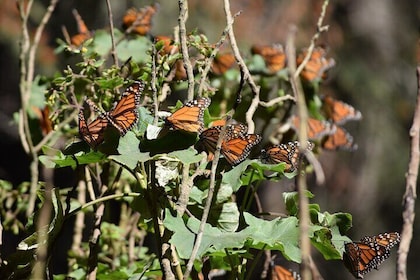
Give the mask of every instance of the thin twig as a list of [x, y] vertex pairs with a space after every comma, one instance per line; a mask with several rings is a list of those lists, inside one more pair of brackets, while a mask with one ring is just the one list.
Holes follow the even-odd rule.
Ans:
[[241, 72], [243, 73], [243, 78], [249, 85], [254, 95], [253, 100], [252, 98], [251, 104], [247, 111], [246, 116], [246, 120], [248, 127], [248, 133], [253, 133], [255, 130], [255, 125], [253, 120], [253, 116], [258, 106], [260, 100], [259, 99], [260, 87], [256, 85], [240, 53], [236, 40], [232, 25], [233, 25], [234, 20], [231, 13], [229, 0], [224, 0], [224, 9], [227, 22], [228, 33], [230, 42], [232, 49], [234, 55]]
[[178, 22], [179, 30], [180, 46], [183, 59], [183, 64], [187, 74], [188, 84], [188, 100], [194, 99], [194, 83], [195, 85], [193, 69], [189, 56], [187, 40], [186, 29], [186, 23], [188, 16], [188, 0], [178, 0], [179, 8], [179, 13]]
[[272, 99], [269, 101], [268, 102], [260, 101], [259, 104], [260, 105], [264, 107], [270, 107], [278, 103], [281, 103], [285, 101], [290, 100], [295, 102], [296, 100], [294, 96], [287, 94], [289, 95], [282, 96]]
[[[306, 151], [307, 147], [307, 122], [308, 114], [303, 90], [298, 77], [294, 75], [296, 70], [296, 55], [294, 42], [296, 31], [296, 26], [291, 26], [287, 39], [286, 46], [286, 54], [291, 84], [296, 100], [298, 115], [301, 121], [298, 133], [298, 138], [303, 151]], [[302, 279], [307, 280], [311, 279], [310, 260], [310, 250], [311, 250], [308, 232], [309, 232], [309, 201], [306, 195], [306, 177], [304, 172], [300, 172], [300, 167], [298, 171], [297, 185], [299, 200], [299, 232], [301, 259], [302, 259], [301, 268]], [[301, 167], [302, 163], [298, 166]]]
[[226, 132], [226, 128], [231, 122], [231, 115], [233, 115], [233, 109], [231, 114], [227, 116], [227, 120], [221, 131], [218, 139], [214, 156], [212, 163], [210, 177], [209, 188], [199, 227], [195, 240], [195, 242], [183, 276], [183, 280], [187, 280], [190, 274], [200, 246], [202, 241], [204, 230], [210, 210], [212, 202], [215, 189], [216, 178], [216, 172], [219, 160], [222, 142], [225, 137]]
[[415, 210], [417, 178], [418, 174], [420, 153], [419, 149], [420, 139], [420, 66], [417, 66], [417, 80], [418, 86], [416, 106], [413, 118], [413, 123], [409, 134], [411, 139], [410, 158], [408, 169], [406, 176], [406, 190], [403, 199], [403, 204], [404, 210], [402, 214], [403, 218], [403, 225], [401, 233], [401, 242], [398, 250], [397, 271], [397, 280], [407, 280], [407, 259], [413, 234], [413, 227], [415, 216]]
[[113, 58], [114, 64], [117, 67], [119, 67], [118, 58], [116, 48], [115, 38], [114, 34], [113, 15], [111, 7], [110, 0], [106, 0], [108, 13], [109, 22], [111, 39], [112, 46], [111, 49], [111, 54]]
[[151, 81], [151, 87], [153, 96], [154, 116], [153, 125], [157, 126], [159, 118], [158, 116], [159, 106], [159, 101], [157, 95], [157, 91], [156, 84], [157, 80], [156, 65], [156, 61], [157, 53], [155, 44], [152, 44], [152, 52], [151, 56], [152, 60], [152, 67], [151, 71], [152, 76]]
[[[201, 96], [204, 89], [205, 81], [208, 74], [211, 68], [212, 63], [213, 61], [227, 37], [229, 29], [231, 29], [232, 28], [233, 20], [229, 26], [229, 22], [223, 31], [221, 36], [218, 42], [216, 43], [214, 48], [210, 56], [207, 60], [205, 64], [205, 68], [203, 69], [199, 83], [198, 96]], [[240, 13], [240, 11], [233, 16], [233, 18], [236, 18]]]
[[320, 36], [321, 33], [327, 31], [329, 27], [328, 25], [322, 26], [323, 22], [326, 12], [326, 10], [328, 6], [329, 0], [324, 0], [324, 2], [322, 6], [321, 13], [318, 19], [317, 24], [317, 31], [313, 36], [311, 40], [310, 44], [307, 50], [306, 56], [304, 58], [302, 62], [297, 69], [294, 74], [294, 77], [297, 78], [306, 65], [310, 59], [312, 55], [313, 49], [314, 51], [316, 41], [317, 41]]

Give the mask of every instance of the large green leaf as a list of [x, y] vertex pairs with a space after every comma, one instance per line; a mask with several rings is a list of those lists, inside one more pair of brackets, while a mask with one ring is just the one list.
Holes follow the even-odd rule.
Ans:
[[132, 170], [136, 167], [138, 162], [144, 162], [150, 160], [149, 153], [141, 153], [139, 149], [139, 145], [140, 141], [137, 138], [134, 133], [129, 131], [125, 136], [120, 138], [118, 149], [119, 155], [114, 155], [110, 156], [110, 158]]

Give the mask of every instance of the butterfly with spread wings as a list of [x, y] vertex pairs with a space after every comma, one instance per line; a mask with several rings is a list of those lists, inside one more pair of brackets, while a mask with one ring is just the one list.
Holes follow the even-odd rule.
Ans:
[[79, 133], [84, 141], [88, 143], [91, 147], [95, 148], [103, 142], [105, 129], [110, 125], [114, 126], [122, 136], [136, 124], [138, 119], [138, 113], [137, 108], [139, 104], [140, 95], [144, 88], [144, 83], [137, 81], [130, 85], [123, 94], [121, 98], [109, 112], [102, 112], [91, 100], [87, 99], [86, 102], [96, 111], [101, 114], [96, 119], [89, 123], [86, 122], [83, 108], [79, 113]]
[[391, 233], [385, 233], [374, 236], [368, 236], [361, 239], [360, 242], [353, 242], [345, 244], [345, 251], [343, 254], [343, 261], [346, 267], [356, 278], [361, 279], [370, 271], [373, 269], [378, 269], [378, 266], [390, 256], [390, 249], [400, 242], [400, 236], [398, 232], [393, 232]]
[[[225, 135], [221, 145], [221, 153], [229, 164], [233, 166], [237, 165], [246, 159], [249, 155], [253, 147], [261, 141], [261, 136], [257, 134], [247, 134], [247, 128], [244, 124], [236, 123], [238, 124], [227, 125]], [[214, 126], [203, 131], [200, 135], [200, 139], [197, 144], [209, 154], [208, 161], [212, 160], [220, 134], [224, 126]]]
[[[298, 141], [290, 142], [284, 144], [274, 145], [266, 149], [261, 150], [261, 155], [260, 157], [263, 163], [272, 164], [286, 163], [286, 167], [284, 171], [287, 172], [291, 172], [295, 171], [298, 167], [298, 163], [301, 155], [300, 149], [300, 145]], [[307, 141], [307, 149], [312, 150], [314, 146], [311, 142]]]
[[321, 143], [322, 148], [329, 150], [338, 150], [353, 151], [357, 149], [357, 144], [354, 143], [354, 139], [353, 138], [344, 128], [337, 126], [335, 132], [324, 139]]
[[169, 128], [194, 133], [200, 133], [203, 129], [203, 118], [205, 109], [211, 104], [211, 99], [202, 97], [188, 102], [184, 106], [179, 109], [165, 119], [165, 123]]
[[126, 89], [121, 98], [110, 111], [106, 112], [105, 116], [108, 120], [119, 132], [123, 136], [129, 130], [137, 123], [139, 117], [137, 109], [140, 103], [140, 96], [144, 89], [144, 83], [142, 82], [136, 81]]
[[[332, 123], [324, 120], [320, 120], [313, 118], [309, 118], [307, 119], [308, 131], [308, 139], [313, 140], [319, 140], [325, 137], [326, 136], [334, 134], [336, 130], [336, 126]], [[290, 118], [291, 128], [297, 132], [298, 133], [300, 126], [300, 118], [294, 115]]]
[[322, 99], [323, 103], [322, 107], [328, 119], [329, 119], [334, 123], [338, 125], [342, 125], [348, 121], [355, 120], [361, 120], [362, 116], [361, 112], [357, 110], [352, 106], [344, 102], [335, 99], [329, 96], [324, 96]]

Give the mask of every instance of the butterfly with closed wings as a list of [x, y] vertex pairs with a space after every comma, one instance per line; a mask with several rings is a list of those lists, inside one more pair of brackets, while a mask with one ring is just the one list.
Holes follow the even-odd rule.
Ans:
[[[273, 164], [286, 163], [286, 167], [284, 171], [287, 172], [291, 172], [295, 171], [298, 167], [299, 160], [301, 155], [300, 149], [300, 145], [298, 141], [290, 142], [284, 144], [274, 145], [266, 149], [261, 150], [261, 155], [260, 157], [263, 163], [269, 164]], [[307, 149], [312, 150], [314, 146], [312, 142], [307, 141]]]

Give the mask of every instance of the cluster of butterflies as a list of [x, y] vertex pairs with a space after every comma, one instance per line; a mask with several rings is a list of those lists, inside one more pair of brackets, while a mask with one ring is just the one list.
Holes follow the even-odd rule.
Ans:
[[[104, 135], [106, 128], [110, 126], [116, 128], [122, 136], [136, 124], [138, 120], [138, 109], [141, 93], [144, 89], [144, 83], [136, 81], [126, 89], [121, 98], [109, 111], [103, 112], [92, 102], [88, 98], [87, 102], [94, 110], [100, 113], [95, 119], [90, 122], [86, 121], [83, 108], [79, 113], [79, 133], [82, 139], [86, 142], [94, 149], [104, 141]], [[165, 118], [165, 126], [174, 130], [180, 130], [192, 133], [199, 133], [199, 139], [196, 145], [198, 149], [207, 152], [209, 160], [212, 160], [215, 152], [218, 140], [225, 126], [225, 121], [214, 122], [212, 127], [203, 130], [204, 123], [203, 118], [205, 109], [209, 106], [211, 102], [209, 98], [201, 97], [186, 103], [171, 115]], [[226, 126], [224, 135], [221, 145], [221, 153], [229, 164], [234, 166], [245, 160], [249, 155], [253, 147], [260, 143], [262, 139], [260, 135], [247, 133], [248, 129], [246, 125], [239, 123], [235, 123]], [[297, 141], [286, 144], [274, 145], [261, 151], [261, 158], [263, 162], [271, 164], [286, 163], [286, 172], [291, 172], [296, 169], [300, 153], [299, 148], [299, 144]], [[308, 149], [312, 149], [313, 145], [309, 142]]]
[[[352, 151], [358, 148], [357, 147], [352, 136], [341, 126], [349, 121], [361, 120], [362, 116], [361, 112], [357, 110], [352, 106], [342, 101], [333, 98], [329, 96], [322, 97], [323, 102], [322, 107], [324, 113], [326, 117], [326, 120], [320, 120], [313, 118], [308, 118], [307, 122], [308, 126], [308, 139], [314, 141], [318, 141], [321, 143], [321, 147], [327, 150], [339, 150], [337, 149]], [[289, 121], [291, 128], [297, 132], [300, 126], [300, 119], [296, 116], [292, 116]]]

